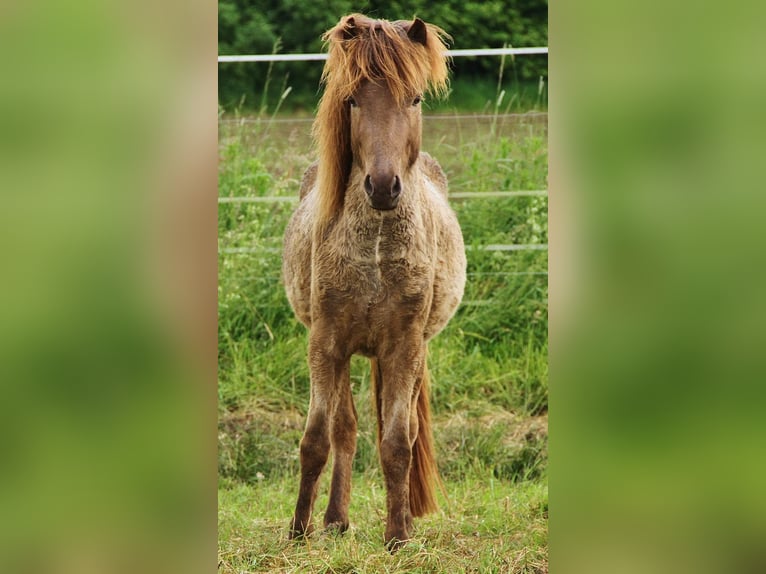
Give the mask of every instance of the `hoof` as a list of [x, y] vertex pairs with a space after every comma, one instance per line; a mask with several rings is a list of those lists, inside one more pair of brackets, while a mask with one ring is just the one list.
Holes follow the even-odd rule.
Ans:
[[340, 512], [335, 509], [328, 508], [324, 515], [323, 521], [325, 529], [328, 533], [341, 534], [345, 532], [349, 526], [348, 512], [344, 513]]
[[349, 524], [348, 522], [336, 521], [338, 522], [330, 522], [325, 524], [325, 531], [331, 534], [340, 535], [344, 533], [348, 530]]
[[386, 534], [385, 539], [385, 547], [391, 554], [395, 553], [399, 550], [404, 546], [405, 546], [409, 538], [406, 533], [402, 533], [399, 535], [392, 535]]
[[296, 525], [294, 519], [290, 524], [288, 535], [288, 540], [300, 540], [312, 533], [313, 528], [310, 523], [306, 529], [301, 525]]

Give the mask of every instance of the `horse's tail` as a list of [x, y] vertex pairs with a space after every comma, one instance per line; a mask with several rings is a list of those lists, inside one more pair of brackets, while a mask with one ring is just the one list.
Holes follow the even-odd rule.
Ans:
[[[418, 433], [412, 448], [412, 460], [410, 470], [410, 482], [409, 486], [410, 508], [413, 517], [418, 517], [438, 510], [435, 488], [439, 485], [443, 491], [444, 487], [439, 477], [431, 428], [429, 396], [429, 389], [430, 379], [426, 361], [424, 362], [420, 389], [416, 404], [418, 421]], [[382, 374], [377, 359], [373, 358], [371, 362], [371, 380], [378, 427], [377, 440], [379, 449], [382, 436], [381, 402], [380, 391], [382, 379]]]
[[431, 424], [429, 392], [430, 378], [426, 360], [424, 357], [422, 380], [419, 395], [417, 401], [418, 433], [412, 449], [412, 463], [410, 473], [410, 501], [411, 513], [415, 518], [438, 510], [438, 504], [436, 498], [435, 487], [439, 485], [444, 490], [438, 473]]

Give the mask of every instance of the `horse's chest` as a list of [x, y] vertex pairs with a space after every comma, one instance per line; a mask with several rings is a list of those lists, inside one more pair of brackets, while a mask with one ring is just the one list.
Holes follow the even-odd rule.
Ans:
[[393, 323], [410, 322], [418, 323], [420, 318], [424, 318], [431, 301], [433, 280], [433, 250], [419, 237], [393, 237], [378, 233], [368, 241], [351, 241], [339, 247], [324, 263], [322, 276], [324, 280], [318, 281], [320, 305], [326, 310], [340, 316], [351, 329], [372, 331], [391, 328]]

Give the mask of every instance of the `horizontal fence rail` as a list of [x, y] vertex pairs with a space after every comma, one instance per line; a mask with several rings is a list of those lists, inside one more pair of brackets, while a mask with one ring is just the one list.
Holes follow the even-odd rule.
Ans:
[[[495, 121], [499, 119], [512, 118], [526, 119], [530, 118], [545, 117], [549, 116], [547, 112], [532, 111], [528, 112], [503, 113], [489, 114], [471, 114], [439, 113], [425, 114], [421, 117], [424, 121], [465, 120], [488, 121]], [[315, 121], [315, 117], [285, 118], [271, 117], [265, 118], [240, 117], [236, 118], [222, 118], [218, 120], [219, 124], [234, 124], [238, 125], [257, 124], [286, 123], [311, 123]]]
[[[548, 250], [548, 244], [490, 244], [481, 246], [473, 246], [469, 245], [465, 247], [465, 251], [489, 251], [502, 252], [529, 251]], [[257, 248], [249, 247], [231, 247], [227, 248], [218, 248], [218, 254], [243, 254], [266, 253], [281, 253], [282, 249], [279, 247], [261, 247]]]
[[[492, 272], [468, 272], [465, 274], [469, 277], [479, 277], [494, 276], [498, 277], [515, 276], [535, 276], [548, 275], [548, 271], [514, 271]], [[258, 280], [265, 281], [279, 281], [283, 277], [281, 272], [276, 273], [271, 273], [247, 276], [243, 277], [243, 280], [250, 281], [254, 281]]]
[[[448, 193], [448, 198], [458, 200], [496, 198], [527, 197], [543, 197], [548, 195], [547, 190], [524, 190], [520, 191], [498, 191], [476, 192], [454, 192]], [[260, 196], [238, 197], [218, 197], [218, 204], [261, 203], [297, 202], [299, 198], [296, 194], [287, 196]]]
[[[549, 194], [547, 190], [523, 190], [519, 191], [458, 192], [450, 193], [448, 197], [456, 200], [487, 198], [520, 197], [530, 196], [537, 197], [545, 197]], [[466, 251], [489, 251], [502, 252], [548, 250], [548, 244], [489, 244], [481, 246], [466, 246]], [[298, 196], [290, 196], [265, 196], [243, 197], [218, 197], [218, 204], [265, 203], [286, 202], [298, 202]], [[282, 248], [272, 247], [251, 248], [247, 247], [218, 248], [219, 254], [251, 254], [260, 252], [275, 253], [280, 253]]]
[[[319, 61], [326, 60], [328, 56], [326, 53], [311, 53], [307, 54], [267, 54], [245, 55], [218, 55], [218, 63], [263, 62], [306, 61]], [[527, 47], [525, 48], [499, 48], [477, 49], [447, 50], [446, 55], [451, 57], [489, 56], [520, 55], [548, 55], [548, 47]]]

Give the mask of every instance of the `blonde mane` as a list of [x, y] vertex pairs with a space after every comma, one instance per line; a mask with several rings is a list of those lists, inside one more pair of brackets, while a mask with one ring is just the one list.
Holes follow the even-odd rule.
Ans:
[[[323, 39], [328, 46], [328, 59], [323, 70], [322, 81], [325, 87], [319, 106], [313, 129], [319, 157], [317, 180], [318, 202], [317, 224], [323, 224], [341, 209], [352, 163], [350, 135], [350, 109], [348, 100], [364, 80], [384, 83], [400, 104], [412, 97], [428, 93], [438, 96], [446, 94], [448, 87], [448, 73], [445, 40], [450, 38], [442, 29], [417, 19], [413, 22], [401, 21], [374, 20], [360, 14], [353, 14], [342, 18], [337, 25], [324, 34]], [[423, 41], [414, 41], [407, 34], [411, 26], [419, 26]]]

